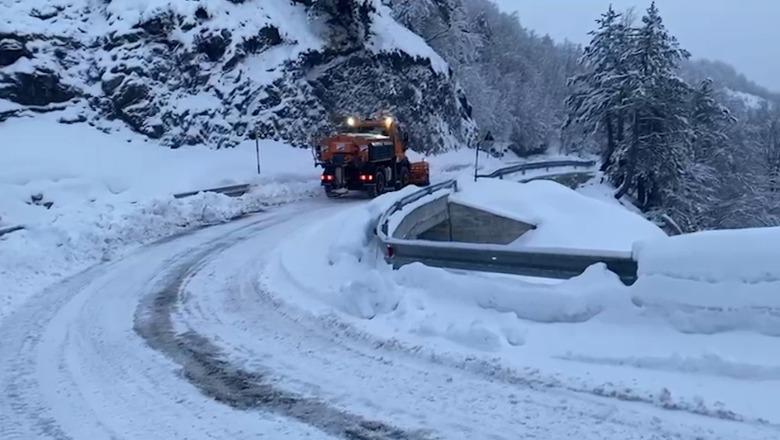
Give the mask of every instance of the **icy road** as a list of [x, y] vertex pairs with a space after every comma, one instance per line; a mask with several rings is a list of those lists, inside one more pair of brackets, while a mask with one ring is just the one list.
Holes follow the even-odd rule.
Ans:
[[668, 411], [651, 405], [568, 391], [518, 375], [481, 373], [370, 338], [333, 317], [313, 317], [285, 302], [285, 292], [268, 291], [257, 278], [276, 246], [297, 229], [342, 210], [343, 203], [312, 201], [275, 209], [227, 224], [173, 237], [141, 249], [120, 260], [101, 264], [48, 288], [0, 324], [0, 439], [246, 439], [269, 438], [410, 439], [566, 439], [776, 439], [779, 434], [774, 426], [758, 423], [741, 423], [679, 411]]

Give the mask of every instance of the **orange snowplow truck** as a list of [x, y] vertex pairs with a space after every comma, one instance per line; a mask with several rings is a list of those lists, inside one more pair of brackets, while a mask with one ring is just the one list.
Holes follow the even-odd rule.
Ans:
[[425, 186], [429, 184], [429, 167], [427, 162], [410, 163], [406, 155], [408, 136], [402, 132], [397, 123], [391, 116], [377, 120], [361, 120], [350, 116], [339, 132], [321, 141], [315, 148], [315, 164], [324, 168], [321, 178], [321, 183], [329, 197], [341, 197], [351, 190], [367, 192], [373, 198], [385, 192], [400, 189], [411, 184]]

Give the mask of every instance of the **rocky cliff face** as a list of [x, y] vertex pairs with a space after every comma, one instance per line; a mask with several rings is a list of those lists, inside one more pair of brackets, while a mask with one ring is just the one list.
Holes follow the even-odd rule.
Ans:
[[109, 120], [120, 120], [135, 130], [170, 147], [199, 144], [217, 148], [233, 146], [254, 131], [263, 137], [285, 140], [296, 145], [306, 145], [349, 115], [366, 115], [390, 111], [406, 124], [417, 150], [435, 151], [470, 142], [475, 132], [466, 98], [452, 79], [445, 63], [417, 36], [395, 22], [379, 0], [193, 0], [187, 1], [141, 0], [0, 0], [5, 15], [0, 23], [0, 119], [67, 107], [73, 110], [62, 122], [85, 122], [109, 131]]

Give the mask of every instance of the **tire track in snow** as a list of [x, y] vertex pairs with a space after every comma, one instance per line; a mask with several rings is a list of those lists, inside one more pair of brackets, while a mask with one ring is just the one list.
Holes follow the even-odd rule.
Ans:
[[140, 304], [135, 316], [135, 330], [152, 348], [165, 354], [182, 368], [182, 375], [203, 393], [217, 401], [239, 410], [264, 410], [293, 419], [318, 429], [327, 434], [351, 440], [423, 440], [434, 438], [430, 433], [421, 431], [406, 431], [383, 422], [366, 419], [333, 407], [322, 401], [283, 390], [270, 383], [263, 374], [240, 369], [225, 361], [221, 352], [206, 338], [192, 331], [178, 334], [174, 327], [172, 316], [178, 305], [180, 295], [187, 283], [207, 261], [210, 255], [218, 253], [241, 239], [244, 235], [234, 236], [241, 230], [233, 232], [229, 240], [221, 241], [171, 270], [165, 282], [158, 292], [148, 297]]

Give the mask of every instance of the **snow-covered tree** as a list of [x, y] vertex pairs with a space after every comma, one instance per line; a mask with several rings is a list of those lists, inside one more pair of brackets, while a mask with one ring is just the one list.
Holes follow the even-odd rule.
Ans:
[[695, 231], [710, 228], [715, 209], [720, 209], [725, 201], [720, 200], [724, 185], [733, 185], [736, 180], [732, 168], [733, 155], [729, 153], [732, 145], [729, 139], [728, 128], [735, 120], [728, 109], [717, 101], [712, 80], [704, 80], [691, 94], [689, 117], [691, 133], [689, 153], [679, 179], [679, 187], [674, 191], [666, 194], [665, 208], [685, 231]]
[[607, 169], [618, 146], [623, 140], [625, 125], [623, 101], [629, 91], [627, 59], [625, 55], [629, 49], [630, 39], [629, 30], [621, 15], [611, 7], [597, 21], [598, 29], [590, 33], [592, 38], [579, 62], [587, 71], [570, 79], [569, 83], [575, 89], [566, 101], [569, 111], [567, 126], [575, 124], [593, 133], [603, 130], [606, 140], [606, 147], [603, 151], [602, 160], [602, 172]]

